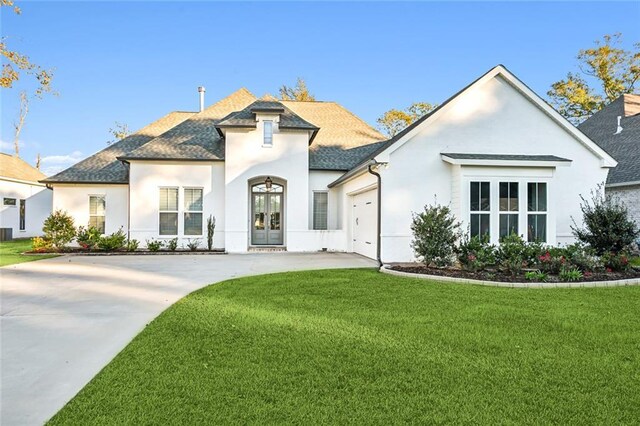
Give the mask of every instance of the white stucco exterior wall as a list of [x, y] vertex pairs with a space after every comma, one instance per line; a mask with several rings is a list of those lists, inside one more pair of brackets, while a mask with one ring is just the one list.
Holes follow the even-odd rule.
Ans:
[[[216, 227], [214, 237], [214, 248], [225, 248], [225, 196], [224, 173], [224, 162], [209, 162], [187, 161], [178, 162], [160, 161], [131, 161], [130, 166], [131, 237], [139, 240], [142, 246], [146, 246], [146, 241], [154, 239], [167, 240], [177, 237], [179, 241], [179, 247], [187, 244], [188, 240], [201, 239], [200, 246], [206, 248], [206, 221], [210, 214], [216, 218]], [[175, 187], [179, 189], [178, 236], [159, 235], [159, 195], [161, 187]], [[200, 236], [184, 236], [184, 188], [203, 188], [203, 230]]]
[[128, 229], [128, 220], [127, 216], [128, 208], [128, 189], [127, 185], [97, 185], [75, 184], [55, 184], [53, 188], [53, 210], [64, 210], [73, 217], [75, 226], [88, 226], [90, 214], [89, 205], [89, 197], [92, 195], [101, 195], [105, 197], [105, 233], [108, 234], [118, 231], [121, 227], [125, 233]]
[[[414, 257], [410, 247], [411, 235], [410, 226], [412, 213], [420, 210], [428, 203], [451, 204], [454, 211], [467, 227], [468, 222], [465, 175], [474, 171], [464, 171], [465, 166], [454, 166], [443, 161], [439, 153], [460, 153], [552, 155], [573, 160], [570, 166], [549, 170], [550, 203], [551, 215], [555, 214], [555, 234], [550, 236], [550, 242], [565, 243], [572, 241], [571, 218], [580, 219], [580, 194], [588, 194], [590, 190], [606, 180], [608, 169], [601, 167], [601, 160], [581, 143], [499, 76], [459, 96], [436, 120], [427, 120], [413, 137], [403, 144], [398, 143], [389, 149], [383, 161], [388, 161], [388, 168], [380, 168], [382, 179], [382, 260], [387, 261], [411, 261]], [[482, 173], [506, 178], [514, 173], [499, 167], [486, 167]], [[520, 173], [539, 173], [531, 170], [515, 173], [521, 177]]]
[[[0, 227], [5, 228], [12, 228], [12, 234], [14, 239], [32, 237], [41, 235], [43, 223], [51, 212], [53, 195], [52, 191], [41, 184], [33, 182], [24, 182], [16, 180], [0, 178]], [[19, 230], [20, 210], [20, 200], [25, 200], [25, 230]], [[3, 199], [6, 198], [16, 198], [16, 205], [12, 206], [4, 205]]]

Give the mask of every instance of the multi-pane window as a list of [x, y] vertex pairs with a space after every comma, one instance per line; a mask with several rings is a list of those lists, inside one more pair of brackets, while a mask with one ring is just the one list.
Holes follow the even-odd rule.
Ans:
[[105, 218], [106, 204], [104, 195], [89, 195], [89, 227], [95, 227], [101, 234], [105, 234]]
[[16, 206], [16, 198], [9, 198], [5, 197], [4, 199], [3, 197], [3, 204], [6, 206]]
[[477, 236], [482, 237], [490, 235], [490, 182], [470, 182], [470, 230], [471, 236]]
[[203, 215], [203, 190], [200, 188], [184, 188], [184, 235], [202, 235]]
[[19, 230], [24, 231], [26, 228], [26, 200], [22, 199], [20, 200], [19, 213]]
[[313, 230], [327, 230], [328, 206], [328, 192], [313, 192]]
[[519, 210], [518, 203], [518, 182], [499, 182], [499, 237], [502, 238], [513, 233], [518, 234], [518, 221], [519, 217], [518, 210]]
[[159, 235], [178, 235], [178, 188], [159, 188]]
[[272, 146], [273, 142], [273, 122], [268, 120], [264, 120], [266, 121], [263, 121], [263, 145], [268, 146]]
[[545, 183], [531, 182], [527, 184], [527, 207], [528, 215], [527, 219], [528, 237], [528, 241], [546, 242], [547, 226], [547, 184]]

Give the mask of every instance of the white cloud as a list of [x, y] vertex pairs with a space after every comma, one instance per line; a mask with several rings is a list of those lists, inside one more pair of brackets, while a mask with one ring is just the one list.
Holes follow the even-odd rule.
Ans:
[[[13, 153], [14, 151], [14, 143], [15, 142], [11, 141], [0, 140], [0, 151], [7, 153]], [[19, 141], [18, 144], [20, 149], [24, 148], [25, 147], [25, 143], [23, 141]]]
[[45, 175], [50, 176], [59, 172], [63, 170], [85, 158], [81, 151], [74, 151], [69, 154], [45, 156], [41, 158], [41, 170]]

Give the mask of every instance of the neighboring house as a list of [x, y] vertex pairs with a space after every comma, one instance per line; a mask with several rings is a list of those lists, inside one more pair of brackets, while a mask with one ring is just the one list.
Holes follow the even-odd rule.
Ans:
[[45, 184], [39, 182], [45, 175], [18, 157], [0, 152], [0, 228], [12, 228], [12, 238], [20, 238], [37, 236], [42, 234], [43, 222], [51, 212], [52, 206], [52, 191], [46, 188]]
[[640, 94], [624, 94], [582, 123], [578, 128], [618, 161], [618, 165], [610, 171], [606, 184], [606, 192], [617, 196], [626, 204], [633, 219], [640, 227]]
[[262, 247], [285, 248], [290, 251], [324, 250], [354, 252], [388, 262], [413, 260], [410, 228], [413, 213], [433, 202], [449, 205], [472, 234], [488, 234], [493, 242], [511, 231], [552, 244], [571, 241], [571, 216], [580, 220], [579, 198], [604, 181], [615, 160], [557, 113], [501, 65], [496, 67], [389, 141], [337, 103], [260, 100], [243, 88], [199, 113], [172, 113], [134, 134], [45, 181], [54, 188], [54, 206], [69, 211], [79, 224], [95, 224], [108, 234], [122, 228], [137, 240], [180, 238], [181, 243], [206, 236], [205, 221], [210, 214], [217, 218], [214, 246], [232, 252], [246, 252]]

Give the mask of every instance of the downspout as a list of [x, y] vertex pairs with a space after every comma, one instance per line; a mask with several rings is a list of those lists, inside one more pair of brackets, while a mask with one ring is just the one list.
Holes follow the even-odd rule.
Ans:
[[376, 258], [378, 263], [380, 267], [384, 264], [381, 259], [381, 175], [371, 168], [379, 163], [368, 164], [368, 172], [373, 175], [377, 177], [377, 236], [376, 234], [377, 241], [377, 245]]
[[130, 240], [130, 232], [131, 216], [130, 218], [131, 207], [130, 205], [131, 201], [130, 192], [131, 194], [130, 185], [130, 164], [129, 162], [125, 160], [121, 160], [123, 164], [126, 167], [127, 171], [127, 180], [128, 178], [127, 193], [128, 198], [127, 201], [127, 241], [129, 244]]

